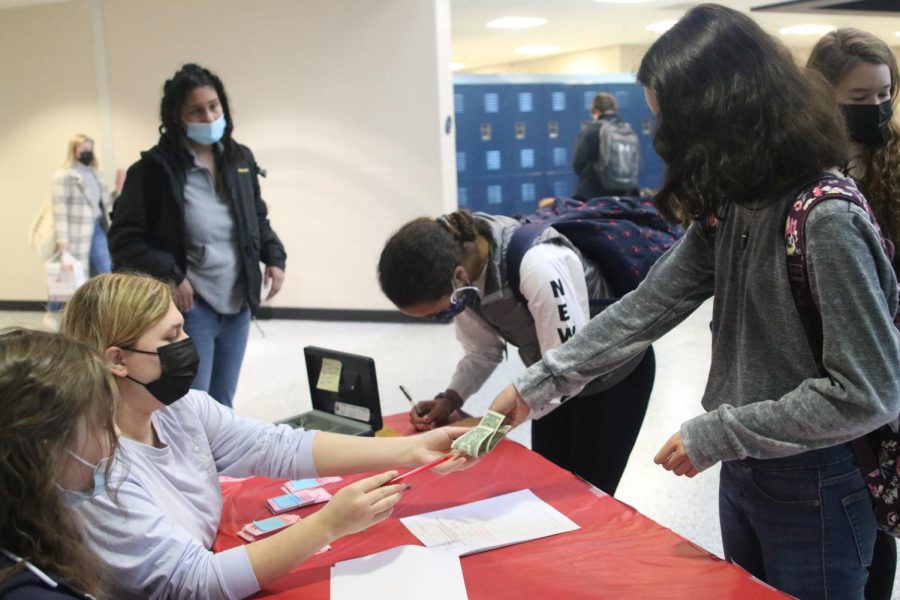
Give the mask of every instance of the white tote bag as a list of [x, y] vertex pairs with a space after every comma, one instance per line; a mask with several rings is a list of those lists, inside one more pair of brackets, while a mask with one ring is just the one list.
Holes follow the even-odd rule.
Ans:
[[80, 285], [84, 283], [87, 279], [83, 263], [67, 253], [56, 254], [45, 263], [47, 277], [48, 297], [50, 301], [59, 302], [65, 302], [69, 300]]

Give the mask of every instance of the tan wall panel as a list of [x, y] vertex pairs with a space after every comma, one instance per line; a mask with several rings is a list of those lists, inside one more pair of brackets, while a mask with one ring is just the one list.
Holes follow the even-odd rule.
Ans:
[[[270, 176], [261, 182], [274, 225], [289, 253], [286, 284], [275, 306], [330, 308], [390, 308], [379, 292], [375, 275], [376, 259], [386, 237], [406, 220], [422, 214], [438, 215], [455, 202], [453, 133], [443, 134], [444, 119], [452, 113], [450, 75], [446, 68], [449, 43], [449, 1], [396, 0], [362, 4], [349, 0], [318, 0], [305, 2], [216, 0], [127, 0], [101, 3], [109, 77], [112, 142], [119, 166], [126, 167], [157, 140], [158, 108], [163, 82], [185, 62], [198, 62], [222, 76], [232, 106], [236, 139], [250, 147]], [[22, 25], [31, 36], [36, 32], [51, 38], [47, 19], [66, 21], [56, 13], [88, 13], [92, 4], [81, 1], [49, 6]], [[42, 275], [30, 271], [28, 292], [16, 297], [7, 282], [0, 283], [0, 299], [42, 297]], [[91, 65], [90, 37], [70, 33], [90, 26], [88, 17], [68, 28], [70, 38], [85, 44], [86, 64]], [[80, 77], [89, 88], [95, 83], [91, 72]], [[36, 86], [37, 76], [25, 77], [24, 88]], [[47, 190], [50, 174], [36, 168]], [[24, 234], [27, 218], [13, 225]], [[0, 153], [7, 151], [5, 136], [0, 142]], [[1, 77], [0, 88], [7, 88], [8, 79]], [[38, 13], [37, 7], [20, 12]]]
[[[100, 132], [89, 6], [81, 1], [0, 11], [0, 140], [0, 178], [4, 183], [0, 196], [3, 214], [0, 224], [0, 300], [38, 300], [45, 296], [43, 267], [27, 243], [27, 228], [42, 202], [50, 195], [52, 173], [62, 166], [69, 137], [75, 133], [85, 133], [96, 138]], [[102, 167], [106, 167], [106, 158], [98, 147], [98, 157]]]

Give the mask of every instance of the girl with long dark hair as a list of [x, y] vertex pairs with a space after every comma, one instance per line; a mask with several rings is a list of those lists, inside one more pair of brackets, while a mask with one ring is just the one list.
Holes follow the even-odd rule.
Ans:
[[690, 477], [720, 462], [719, 512], [725, 556], [762, 580], [799, 598], [861, 598], [877, 530], [871, 499], [849, 441], [897, 419], [900, 412], [900, 337], [892, 321], [897, 308], [897, 280], [890, 263], [890, 250], [867, 211], [847, 201], [824, 200], [809, 211], [805, 226], [805, 248], [810, 292], [821, 320], [822, 348], [817, 355], [807, 337], [788, 276], [786, 216], [800, 193], [822, 194], [817, 182], [853, 191], [853, 182], [840, 174], [848, 145], [844, 122], [828, 88], [803, 73], [786, 48], [742, 12], [707, 3], [691, 9], [649, 48], [637, 73], [657, 122], [654, 146], [668, 166], [656, 203], [664, 214], [690, 225], [686, 235], [658, 261], [641, 286], [592, 320], [563, 346], [548, 353], [495, 399], [491, 407], [516, 425], [552, 400], [622, 362], [676, 326], [709, 297], [713, 297], [712, 359], [702, 403], [707, 412], [684, 423], [654, 457], [665, 469]]

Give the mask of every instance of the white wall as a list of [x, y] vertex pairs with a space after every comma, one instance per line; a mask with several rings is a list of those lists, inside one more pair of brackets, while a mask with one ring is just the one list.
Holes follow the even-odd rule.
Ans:
[[[637, 44], [626, 45], [622, 44], [595, 48], [580, 51], [470, 69], [464, 69], [463, 73], [487, 74], [500, 73], [564, 74], [580, 74], [636, 73], [644, 54], [650, 46]], [[789, 49], [799, 64], [805, 64], [812, 47], [789, 46]], [[900, 62], [900, 48], [895, 47], [891, 48]]]
[[638, 70], [639, 62], [649, 46], [643, 45], [614, 45], [580, 51], [518, 61], [510, 63], [464, 70], [468, 73], [495, 73], [582, 74], [633, 73]]
[[[163, 83], [183, 62], [198, 62], [216, 72], [225, 82], [235, 122], [235, 139], [251, 147], [269, 176], [261, 182], [274, 227], [284, 241], [289, 255], [285, 288], [272, 304], [281, 307], [365, 309], [391, 308], [378, 289], [374, 268], [385, 238], [407, 220], [422, 215], [438, 215], [455, 204], [454, 132], [443, 133], [444, 119], [453, 114], [449, 63], [449, 0], [386, 0], [362, 3], [354, 0], [253, 0], [74, 0], [56, 4], [0, 11], [0, 146], [0, 175], [6, 183], [0, 195], [7, 217], [0, 224], [0, 300], [37, 300], [43, 298], [43, 272], [24, 241], [28, 222], [49, 191], [50, 175], [62, 160], [68, 135], [81, 130], [98, 138], [101, 165], [110, 177], [117, 167], [126, 167], [157, 140], [158, 106]], [[108, 82], [108, 110], [105, 106], [104, 71]]]

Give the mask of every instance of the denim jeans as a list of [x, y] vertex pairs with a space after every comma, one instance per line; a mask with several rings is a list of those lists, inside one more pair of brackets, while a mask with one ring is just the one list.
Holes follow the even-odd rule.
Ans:
[[238, 313], [231, 315], [222, 315], [217, 312], [199, 296], [195, 296], [192, 310], [184, 314], [184, 330], [194, 340], [200, 359], [199, 370], [191, 388], [206, 391], [221, 404], [231, 408], [248, 339], [250, 319], [250, 309], [246, 306]]
[[[98, 218], [95, 222], [94, 230], [92, 235], [89, 253], [89, 270], [87, 274], [91, 277], [97, 275], [111, 272], [112, 268], [107, 235], [102, 226], [101, 219]], [[55, 313], [60, 311], [61, 307], [61, 302], [49, 301], [47, 307], [48, 311]]]
[[719, 510], [725, 557], [774, 587], [802, 599], [862, 599], [867, 576], [867, 566], [871, 563], [876, 531], [876, 524], [870, 495], [849, 445], [840, 445], [779, 459], [749, 459], [723, 462], [720, 477]]
[[101, 220], [97, 219], [91, 241], [89, 260], [90, 276], [92, 277], [99, 274], [108, 273], [112, 271], [111, 256], [109, 251], [107, 235], [102, 226]]

